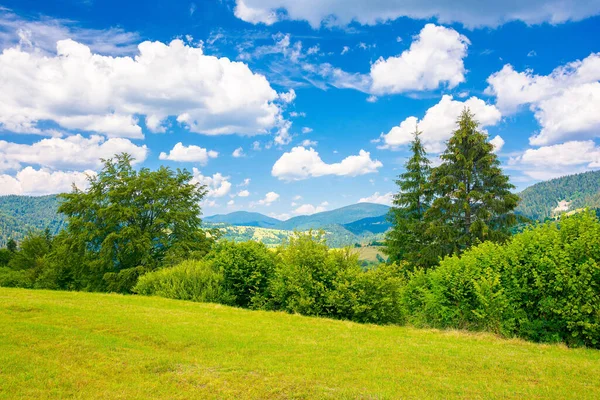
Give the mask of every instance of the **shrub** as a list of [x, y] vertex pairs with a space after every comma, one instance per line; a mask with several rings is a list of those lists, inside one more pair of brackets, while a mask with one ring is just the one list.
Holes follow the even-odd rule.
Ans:
[[254, 309], [263, 307], [269, 298], [269, 281], [273, 274], [275, 267], [275, 254], [267, 248], [264, 244], [252, 241], [237, 243], [225, 241], [217, 244], [209, 254], [206, 259], [211, 263], [213, 267], [223, 275], [223, 289], [232, 296], [233, 305]]
[[338, 316], [332, 296], [336, 288], [336, 280], [340, 279], [348, 269], [360, 270], [357, 256], [348, 250], [329, 250], [322, 233], [307, 232], [309, 233], [296, 233], [287, 244], [279, 247], [277, 252], [278, 262], [270, 287], [271, 297], [268, 308], [306, 315], [323, 316]]
[[348, 269], [343, 274], [339, 274], [335, 284], [335, 290], [331, 292], [330, 301], [334, 304], [337, 317], [363, 323], [375, 323], [379, 324], [400, 323], [405, 322], [405, 314], [402, 307], [402, 290], [404, 283], [400, 269], [396, 264], [381, 264], [367, 270], [363, 270], [354, 268]]
[[460, 257], [450, 257], [443, 260], [437, 269], [426, 273], [414, 272], [404, 291], [404, 302], [412, 323], [419, 325], [487, 330], [510, 336], [514, 335], [531, 340], [548, 342], [563, 341], [570, 345], [600, 346], [600, 224], [593, 213], [585, 212], [562, 218], [559, 223], [548, 223], [532, 228], [514, 236], [511, 241], [503, 245], [484, 243], [467, 251]]
[[32, 288], [34, 283], [35, 278], [32, 270], [14, 270], [10, 268], [6, 267], [0, 267], [0, 287], [11, 287], [28, 288]]
[[216, 271], [210, 263], [205, 261], [189, 260], [182, 263], [174, 267], [164, 268], [141, 276], [132, 291], [142, 295], [152, 295], [175, 299], [188, 300], [202, 302], [222, 302], [227, 304], [231, 302], [231, 298], [222, 291], [223, 276], [221, 272]]

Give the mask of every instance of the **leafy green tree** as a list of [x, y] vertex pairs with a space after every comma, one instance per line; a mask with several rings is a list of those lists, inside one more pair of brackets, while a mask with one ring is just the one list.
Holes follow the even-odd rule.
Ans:
[[68, 225], [60, 247], [64, 251], [81, 251], [78, 257], [82, 264], [73, 274], [82, 289], [91, 290], [128, 292], [142, 273], [154, 270], [165, 265], [172, 265], [185, 258], [204, 255], [210, 249], [211, 240], [201, 228], [200, 203], [206, 192], [204, 185], [191, 182], [193, 177], [189, 172], [162, 167], [155, 171], [144, 168], [137, 171], [131, 165], [133, 160], [129, 154], [121, 154], [104, 161], [104, 166], [97, 176], [89, 176], [89, 189], [85, 191], [74, 188], [72, 193], [60, 195], [63, 201], [58, 210], [68, 217]]
[[11, 253], [15, 253], [17, 250], [17, 244], [13, 238], [9, 239], [6, 246], [7, 250], [11, 252]]
[[428, 223], [428, 235], [431, 241], [430, 249], [435, 250], [438, 257], [461, 252], [477, 243], [487, 241], [504, 241], [509, 235], [509, 228], [518, 221], [513, 211], [520, 197], [510, 191], [515, 188], [501, 169], [499, 160], [493, 151], [493, 145], [488, 142], [486, 134], [478, 130], [478, 122], [467, 108], [461, 114], [457, 122], [458, 126], [449, 141], [445, 152], [440, 156], [442, 163], [431, 171], [430, 186], [435, 198], [425, 216]]
[[389, 262], [395, 262], [406, 259], [411, 265], [423, 265], [428, 263], [424, 257], [427, 253], [424, 248], [428, 245], [428, 241], [424, 234], [425, 230], [424, 216], [430, 205], [431, 199], [427, 189], [427, 184], [430, 174], [430, 163], [420, 137], [421, 133], [417, 127], [414, 133], [414, 138], [410, 147], [412, 155], [405, 165], [405, 171], [396, 182], [400, 191], [393, 197], [393, 206], [390, 211], [390, 218], [392, 222], [392, 228], [386, 235], [384, 246], [384, 251], [389, 257]]

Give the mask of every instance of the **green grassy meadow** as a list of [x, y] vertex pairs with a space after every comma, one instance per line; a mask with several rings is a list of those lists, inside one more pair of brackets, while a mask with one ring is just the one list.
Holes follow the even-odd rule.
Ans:
[[541, 345], [515, 340], [504, 340], [489, 334], [471, 334], [453, 331], [422, 330], [406, 327], [362, 325], [348, 322], [305, 317], [272, 312], [252, 311], [221, 306], [147, 297], [0, 288], [0, 398], [12, 399], [53, 398], [123, 398], [132, 399], [249, 398], [274, 399], [333, 398], [395, 399], [400, 398], [463, 398], [468, 399], [515, 398], [600, 399], [600, 350], [569, 349], [561, 345]]

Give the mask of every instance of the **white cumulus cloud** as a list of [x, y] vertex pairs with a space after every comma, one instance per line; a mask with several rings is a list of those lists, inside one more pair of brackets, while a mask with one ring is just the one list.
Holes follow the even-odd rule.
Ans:
[[393, 200], [393, 193], [391, 192], [381, 194], [378, 192], [376, 192], [372, 195], [367, 197], [361, 198], [360, 197], [359, 203], [364, 203], [362, 202], [370, 203], [374, 203], [387, 205], [391, 205]]
[[159, 160], [166, 160], [184, 162], [197, 162], [203, 165], [207, 165], [209, 158], [215, 158], [218, 156], [218, 152], [193, 145], [185, 146], [180, 142], [171, 149], [169, 153], [161, 152], [159, 156]]
[[70, 192], [73, 184], [82, 190], [88, 188], [88, 176], [94, 176], [96, 172], [89, 170], [83, 172], [73, 171], [53, 171], [47, 168], [35, 169], [29, 166], [16, 173], [15, 177], [4, 174], [0, 175], [0, 195], [7, 195], [11, 194], [22, 195], [43, 195]]
[[326, 210], [326, 207], [323, 205], [315, 206], [311, 204], [304, 204], [294, 209], [292, 213], [296, 215], [311, 215], [317, 213], [322, 212]]
[[111, 57], [93, 53], [89, 46], [67, 39], [56, 42], [56, 54], [50, 55], [35, 51], [28, 51], [20, 46], [5, 49], [0, 55], [0, 126], [6, 130], [27, 133], [44, 133], [37, 124], [41, 121], [53, 121], [63, 128], [97, 132], [112, 137], [144, 138], [137, 116], [145, 116], [147, 129], [157, 132], [163, 131], [167, 118], [172, 117], [191, 131], [210, 135], [231, 134], [265, 134], [282, 122], [280, 106], [276, 102], [278, 95], [263, 75], [253, 73], [246, 64], [206, 55], [201, 48], [188, 46], [182, 40], [174, 40], [168, 44], [147, 41], [138, 45], [138, 54], [134, 57]]
[[450, 89], [465, 81], [465, 70], [463, 59], [467, 53], [467, 48], [470, 42], [467, 38], [453, 29], [428, 23], [416, 37], [408, 50], [404, 51], [401, 55], [378, 60], [372, 65], [370, 73], [372, 80], [372, 92], [378, 94], [428, 90], [435, 89], [445, 83]]
[[369, 151], [360, 150], [358, 155], [349, 156], [337, 163], [328, 164], [323, 161], [319, 155], [319, 153], [312, 148], [308, 149], [302, 146], [296, 146], [291, 151], [283, 154], [275, 163], [272, 168], [272, 175], [283, 180], [300, 180], [312, 177], [316, 177], [328, 175], [349, 176], [357, 176], [375, 172], [384, 165], [380, 161], [371, 159]]
[[502, 115], [496, 106], [487, 104], [482, 100], [474, 96], [463, 102], [455, 100], [449, 95], [444, 95], [439, 103], [428, 109], [425, 115], [421, 120], [413, 116], [407, 118], [387, 133], [381, 135], [382, 143], [381, 148], [389, 148], [393, 149], [410, 143], [413, 139], [413, 134], [417, 125], [422, 134], [421, 138], [427, 151], [437, 153], [443, 151], [445, 142], [449, 139], [456, 128], [456, 121], [462, 111], [468, 107], [482, 127], [492, 126], [497, 124], [501, 119]]
[[199, 183], [206, 186], [207, 190], [207, 197], [219, 198], [225, 196], [230, 192], [232, 185], [229, 180], [229, 176], [224, 176], [220, 173], [216, 173], [211, 176], [206, 176], [202, 175], [198, 169], [194, 167], [192, 171], [193, 173], [193, 177], [190, 183]]
[[263, 205], [269, 206], [280, 198], [280, 196], [278, 193], [274, 192], [271, 191], [266, 194], [264, 198], [258, 201], [258, 204]]
[[488, 78], [487, 94], [496, 96], [496, 104], [503, 113], [515, 113], [522, 106], [528, 105], [541, 127], [541, 131], [530, 137], [530, 144], [538, 146], [553, 144], [566, 140], [594, 138], [600, 136], [600, 67], [600, 53], [594, 53], [583, 60], [571, 62], [555, 69], [548, 75], [538, 75], [529, 70], [518, 72], [510, 65], [506, 65]]
[[560, 144], [545, 146], [533, 149], [528, 149], [520, 155], [511, 158], [508, 164], [508, 168], [519, 170], [531, 178], [538, 180], [544, 180], [566, 175], [587, 171], [600, 168], [600, 147], [595, 144], [591, 139], [586, 141], [571, 141]]
[[43, 139], [30, 145], [14, 143], [0, 140], [0, 170], [19, 169], [22, 164], [37, 165], [54, 169], [95, 169], [101, 166], [101, 158], [108, 159], [119, 153], [125, 152], [131, 154], [135, 159], [135, 163], [143, 162], [146, 158], [148, 151], [146, 145], [140, 146], [133, 144], [130, 140], [122, 138], [115, 138], [107, 139], [98, 135], [91, 135], [88, 139], [78, 134], [65, 138], [49, 138]]

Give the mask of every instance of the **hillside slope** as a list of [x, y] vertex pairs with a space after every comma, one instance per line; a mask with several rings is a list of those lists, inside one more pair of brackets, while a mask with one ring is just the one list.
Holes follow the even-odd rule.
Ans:
[[596, 208], [600, 208], [600, 171], [589, 172], [562, 177], [538, 183], [524, 190], [519, 194], [521, 199], [516, 211], [529, 218], [536, 220], [542, 220], [553, 216], [558, 212], [572, 210], [583, 207]]
[[267, 399], [442, 398], [501, 398], [600, 399], [600, 352], [500, 339], [488, 334], [469, 334], [388, 326], [361, 325], [353, 323], [270, 312], [244, 310], [217, 305], [144, 297], [72, 292], [56, 292], [0, 288], [0, 398], [68, 398], [185, 399], [196, 398]]
[[63, 217], [57, 213], [59, 202], [58, 198], [54, 195], [34, 197], [32, 196], [24, 196], [10, 195], [8, 196], [0, 196], [0, 247], [3, 247], [8, 239], [12, 238], [18, 241], [24, 237], [29, 230], [42, 230], [49, 227], [51, 233], [55, 234], [64, 227], [65, 222]]
[[387, 214], [389, 207], [385, 205], [370, 203], [359, 203], [333, 210], [313, 214], [294, 217], [280, 223], [277, 227], [278, 229], [291, 230], [296, 229], [300, 230], [313, 229], [324, 227], [328, 225], [337, 224], [341, 225], [350, 223], [364, 218], [381, 216]]
[[268, 228], [274, 228], [283, 221], [255, 212], [237, 211], [227, 214], [220, 214], [204, 217], [202, 221], [209, 223], [223, 223], [238, 226], [248, 226]]

